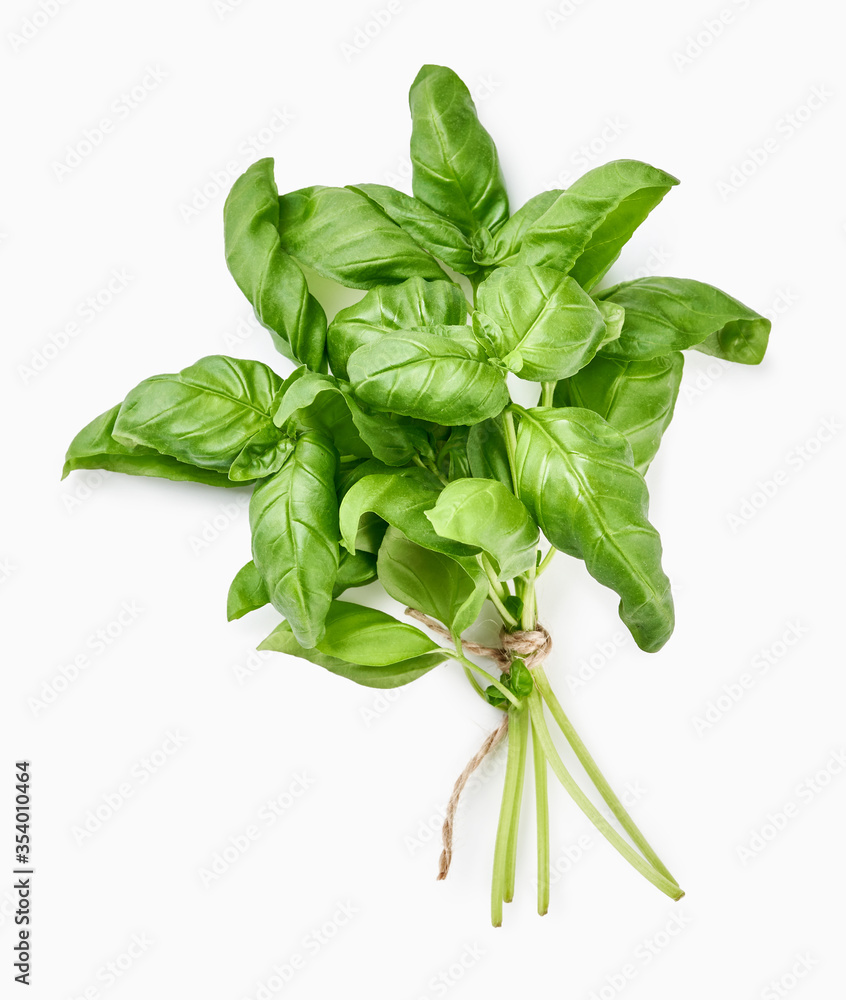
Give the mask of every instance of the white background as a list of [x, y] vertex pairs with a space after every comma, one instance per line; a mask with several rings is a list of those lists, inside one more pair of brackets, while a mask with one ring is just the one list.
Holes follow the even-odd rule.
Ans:
[[[299, 997], [470, 998], [509, 996], [672, 998], [841, 997], [846, 776], [833, 754], [846, 749], [843, 715], [843, 275], [844, 255], [842, 22], [833, 3], [740, 2], [683, 4], [589, 0], [552, 5], [402, 0], [376, 23], [377, 4], [70, 0], [62, 5], [9, 0], [2, 10], [2, 390], [4, 452], [2, 601], [4, 628], [0, 969], [4, 995], [13, 996], [11, 907], [13, 760], [31, 759], [35, 802], [34, 997], [197, 997], [233, 1000], [281, 995], [272, 971], [302, 957], [281, 993]], [[89, 472], [58, 482], [65, 448], [75, 432], [143, 378], [218, 352], [264, 360], [287, 372], [224, 267], [221, 209], [230, 181], [260, 155], [275, 155], [279, 189], [370, 181], [409, 186], [407, 88], [423, 62], [450, 64], [476, 93], [481, 118], [498, 143], [514, 205], [609, 158], [640, 157], [683, 179], [630, 244], [610, 277], [660, 272], [710, 281], [775, 318], [770, 351], [761, 368], [730, 367], [691, 352], [675, 418], [648, 478], [668, 571], [677, 588], [678, 628], [665, 650], [651, 657], [638, 651], [616, 617], [616, 601], [571, 560], [560, 556], [542, 582], [542, 616], [556, 638], [549, 673], [589, 745], [688, 894], [675, 905], [636, 874], [589, 828], [562, 791], [552, 793], [552, 856], [567, 873], [554, 884], [549, 916], [535, 916], [533, 807], [528, 783], [517, 895], [499, 931], [488, 926], [489, 880], [503, 756], [468, 793], [460, 811], [454, 872], [436, 884], [440, 814], [456, 775], [496, 720], [453, 668], [441, 667], [388, 702], [306, 663], [251, 653], [278, 618], [269, 610], [226, 624], [228, 581], [249, 556], [248, 520], [239, 492]], [[202, 872], [253, 824], [261, 834], [223, 876], [205, 885]], [[69, 171], [60, 164], [106, 116], [112, 130]], [[78, 830], [109, 798], [121, 806], [91, 835]], [[755, 680], [738, 701], [719, 697], [746, 672]], [[68, 684], [60, 674], [82, 653], [89, 664]], [[145, 99], [129, 110], [121, 96], [146, 81]], [[272, 798], [287, 806], [272, 826], [262, 819]], [[137, 608], [97, 644], [124, 604]], [[100, 292], [105, 305], [91, 318], [83, 303]], [[125, 274], [119, 291], [106, 292], [113, 271]], [[327, 298], [330, 311], [357, 296]], [[803, 979], [789, 971], [804, 956]]]

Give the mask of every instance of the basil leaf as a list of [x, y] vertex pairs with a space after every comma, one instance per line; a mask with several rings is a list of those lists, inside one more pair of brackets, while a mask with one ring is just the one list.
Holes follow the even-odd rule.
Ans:
[[524, 234], [519, 263], [550, 266], [570, 274], [585, 290], [590, 290], [606, 273], [636, 229], [678, 181], [675, 177], [640, 161], [618, 160], [597, 167], [575, 181]]
[[158, 375], [143, 381], [128, 394], [119, 411], [112, 430], [115, 438], [125, 444], [148, 447], [186, 463], [227, 472], [249, 442], [261, 431], [263, 445], [270, 449], [282, 439], [282, 433], [274, 429], [270, 415], [275, 396], [283, 383], [269, 367], [259, 362], [211, 355], [176, 374]]
[[657, 532], [647, 519], [648, 495], [642, 476], [633, 468], [631, 447], [624, 436], [591, 410], [570, 407], [562, 409], [540, 408], [524, 411], [519, 425], [515, 463], [520, 497], [548, 539], [557, 549], [584, 560], [591, 576], [620, 595], [619, 613], [641, 649], [651, 652], [660, 649], [670, 636], [674, 622], [670, 584], [661, 567], [661, 543]]
[[439, 482], [435, 476], [422, 468], [415, 466], [400, 468], [389, 467], [384, 463], [371, 458], [341, 469], [337, 477], [337, 490], [339, 497], [343, 498], [352, 487], [363, 478], [370, 475], [401, 475], [419, 479], [424, 477], [434, 488], [439, 488]]
[[314, 186], [286, 194], [279, 199], [279, 232], [283, 249], [325, 277], [332, 278], [349, 287], [366, 288], [399, 282], [412, 277], [441, 280], [446, 276], [435, 260], [421, 249], [410, 236], [392, 221], [366, 196], [350, 188]]
[[320, 431], [331, 439], [340, 454], [365, 459], [372, 457], [372, 452], [362, 439], [351, 417], [350, 408], [346, 403], [335, 380], [331, 376], [310, 372], [303, 367], [296, 370], [286, 380], [278, 397], [279, 402], [273, 417], [275, 424], [285, 432], [293, 436], [299, 431], [308, 429]]
[[429, 333], [408, 331], [389, 335], [358, 348], [349, 359], [348, 369], [350, 380], [358, 396], [375, 407], [447, 426], [459, 424], [469, 425], [500, 413], [509, 399], [503, 372], [472, 353], [460, 343]]
[[228, 196], [224, 208], [224, 228], [226, 261], [232, 276], [253, 307], [260, 322], [269, 329], [275, 346], [283, 355], [316, 371], [326, 370], [325, 348], [326, 316], [321, 306], [309, 292], [305, 276], [297, 263], [282, 248], [279, 231], [279, 207], [278, 192], [273, 175], [274, 161], [269, 157], [253, 164], [237, 179]]
[[353, 186], [352, 189], [366, 196], [407, 233], [421, 247], [456, 271], [462, 274], [474, 274], [479, 266], [474, 262], [472, 245], [459, 228], [418, 199], [385, 185], [362, 184]]
[[434, 507], [424, 512], [439, 535], [482, 549], [489, 556], [498, 572], [498, 580], [509, 580], [533, 568], [536, 564], [539, 535], [538, 528], [519, 499], [502, 483], [492, 480], [460, 479], [447, 485], [440, 494]]
[[[530, 695], [534, 687], [534, 680], [531, 672], [520, 658], [514, 658], [507, 672], [503, 672], [500, 678], [501, 684], [509, 690], [517, 697], [522, 699]], [[484, 694], [488, 702], [495, 707], [508, 711], [509, 703], [497, 687], [490, 685], [485, 690]]]
[[448, 325], [442, 324], [418, 327], [403, 331], [397, 331], [396, 336], [403, 338], [419, 333], [431, 335], [447, 339], [463, 347], [468, 354], [480, 361], [487, 362], [488, 356], [486, 351], [479, 341], [470, 325], [466, 324]]
[[563, 192], [560, 190], [555, 189], [542, 192], [530, 199], [496, 230], [490, 252], [489, 257], [481, 259], [480, 263], [500, 266], [513, 263], [522, 246], [525, 234], [552, 205]]
[[468, 477], [471, 475], [467, 450], [467, 444], [470, 427], [455, 426], [450, 429], [449, 437], [442, 445], [439, 451], [439, 466], [450, 480]]
[[591, 297], [572, 279], [551, 268], [530, 266], [515, 266], [495, 270], [477, 289], [478, 310], [494, 322], [486, 331], [486, 339], [492, 342], [493, 353], [522, 378], [531, 381], [553, 381], [574, 374], [594, 356], [605, 336], [606, 330], [602, 315]]
[[329, 376], [311, 373], [303, 369], [281, 398], [273, 420], [278, 426], [284, 427], [290, 422], [302, 427], [307, 426], [325, 430], [344, 454], [363, 454], [358, 446], [359, 442], [365, 446], [363, 457], [374, 457], [391, 466], [405, 465], [420, 450], [426, 446], [426, 435], [424, 429], [405, 423], [400, 423], [381, 413], [370, 413], [356, 398], [348, 385]]
[[606, 326], [606, 332], [601, 344], [600, 349], [620, 338], [625, 318], [625, 309], [617, 304], [610, 301], [600, 300], [595, 300]]
[[479, 551], [477, 547], [465, 545], [438, 535], [424, 512], [435, 505], [439, 490], [428, 481], [415, 476], [374, 474], [363, 477], [349, 489], [340, 504], [340, 528], [343, 545], [350, 551], [355, 550], [360, 518], [367, 512], [372, 512], [403, 532], [408, 538], [425, 548], [451, 556], [475, 556]]
[[439, 650], [439, 645], [419, 629], [409, 624], [399, 621], [382, 611], [347, 602], [334, 602], [331, 616], [327, 618], [325, 634], [319, 644], [319, 651], [364, 666], [381, 667], [386, 666]]
[[361, 518], [355, 540], [356, 551], [362, 551], [371, 555], [377, 554], [381, 545], [388, 525], [386, 521], [373, 512], [365, 512]]
[[467, 317], [467, 301], [459, 286], [445, 280], [427, 281], [421, 278], [412, 278], [397, 285], [376, 287], [367, 293], [358, 303], [338, 312], [328, 329], [328, 349], [332, 371], [341, 378], [347, 378], [347, 361], [355, 349], [380, 337], [385, 330], [411, 329], [437, 324], [462, 324]]
[[348, 589], [360, 587], [370, 584], [377, 579], [376, 562], [376, 556], [371, 552], [360, 550], [350, 553], [345, 549], [341, 551], [338, 573], [333, 591], [333, 597], [337, 598]]
[[[292, 633], [288, 622], [283, 622], [258, 646], [258, 650], [272, 650], [300, 657], [323, 667], [333, 673], [368, 687], [384, 689], [402, 686], [419, 678], [448, 658], [445, 652], [435, 651], [379, 667], [365, 666], [323, 653], [315, 648], [305, 648], [299, 644]], [[334, 607], [330, 612], [330, 617], [334, 612]], [[339, 606], [345, 602], [336, 602]]]
[[229, 471], [229, 479], [238, 482], [251, 481], [272, 475], [280, 469], [293, 450], [293, 443], [288, 437], [281, 437], [277, 428], [267, 426], [256, 432], [249, 440], [232, 464]]
[[[369, 459], [345, 471], [338, 479], [338, 496], [341, 501], [355, 484], [365, 477], [374, 475], [395, 476], [406, 476], [426, 483], [437, 492], [441, 485], [433, 474], [417, 466], [405, 468], [392, 468], [375, 459]], [[358, 531], [355, 537], [355, 549], [370, 554], [377, 554], [388, 525], [385, 520], [372, 511], [362, 513], [359, 520]]]
[[452, 70], [442, 66], [426, 65], [419, 72], [410, 89], [409, 100], [412, 118], [411, 157], [413, 194], [437, 212], [450, 219], [469, 236], [482, 227], [492, 230], [508, 218], [508, 202], [495, 145], [487, 132], [479, 122], [474, 103], [466, 86]]
[[328, 439], [317, 431], [307, 431], [298, 438], [291, 456], [278, 473], [256, 485], [250, 504], [250, 519], [254, 562], [266, 585], [273, 605], [287, 618], [299, 643], [312, 648], [323, 635], [325, 617], [331, 604], [339, 563], [338, 506], [334, 482], [337, 465], [337, 453]]
[[371, 451], [373, 457], [390, 466], [402, 466], [412, 459], [417, 453], [428, 449], [428, 441], [426, 433], [423, 428], [400, 420], [395, 420], [381, 412], [371, 412], [356, 397], [349, 385], [342, 382], [339, 386], [339, 390], [349, 410], [351, 418], [361, 438]]
[[646, 359], [689, 348], [730, 361], [746, 364], [759, 364], [766, 350], [772, 322], [712, 285], [689, 279], [662, 277], [648, 277], [620, 284], [599, 293], [598, 298], [625, 307], [626, 313], [620, 338], [605, 349], [607, 354], [619, 357]]
[[162, 478], [177, 481], [192, 481], [220, 487], [234, 487], [246, 484], [231, 481], [225, 473], [199, 467], [182, 462], [168, 455], [163, 455], [152, 448], [121, 443], [113, 437], [114, 425], [122, 404], [117, 404], [84, 427], [73, 439], [67, 451], [62, 476], [63, 480], [71, 471], [87, 469], [102, 469], [126, 474]]
[[454, 634], [459, 635], [476, 621], [488, 594], [488, 581], [476, 559], [456, 559], [424, 548], [411, 541], [398, 529], [391, 527], [387, 532], [378, 553], [377, 570], [380, 583], [391, 597], [442, 622]]
[[512, 490], [512, 480], [505, 437], [501, 419], [493, 418], [473, 425], [469, 430], [467, 445], [467, 455], [472, 476], [481, 479], [489, 479], [498, 481]]
[[571, 378], [558, 383], [554, 395], [554, 405], [587, 408], [599, 414], [613, 427], [625, 435], [632, 447], [635, 469], [644, 474], [658, 450], [662, 436], [671, 421], [681, 382], [684, 358], [678, 351], [644, 361], [609, 357], [601, 352], [584, 368]]
[[240, 569], [233, 580], [229, 590], [227, 601], [227, 619], [231, 621], [239, 618], [270, 603], [270, 595], [266, 585], [254, 562], [250, 561]]

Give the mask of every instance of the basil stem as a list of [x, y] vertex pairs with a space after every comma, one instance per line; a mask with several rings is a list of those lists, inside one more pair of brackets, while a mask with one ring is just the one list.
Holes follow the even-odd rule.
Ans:
[[548, 913], [550, 888], [550, 861], [549, 816], [547, 770], [547, 763], [534, 720], [531, 727], [536, 803], [537, 851], [538, 863], [538, 913], [542, 916]]
[[542, 666], [538, 666], [533, 671], [536, 686], [540, 694], [586, 772], [617, 820], [631, 839], [655, 869], [677, 886], [677, 882], [649, 844], [607, 781], [568, 718], [550, 685]]
[[553, 771], [577, 805], [598, 830], [627, 861], [649, 881], [672, 899], [677, 900], [683, 897], [684, 893], [673, 879], [665, 876], [631, 846], [610, 824], [577, 784], [565, 766], [553, 743], [543, 715], [543, 703], [538, 691], [535, 687], [529, 697], [529, 709], [543, 751]]
[[504, 785], [495, 846], [491, 894], [491, 917], [493, 926], [498, 927], [502, 925], [502, 904], [506, 897], [509, 862], [509, 847], [512, 819], [516, 801], [522, 787], [521, 776], [518, 770], [525, 761], [525, 755], [521, 753], [521, 741], [518, 732], [525, 719], [526, 708], [511, 708], [509, 712], [509, 727], [508, 752]]

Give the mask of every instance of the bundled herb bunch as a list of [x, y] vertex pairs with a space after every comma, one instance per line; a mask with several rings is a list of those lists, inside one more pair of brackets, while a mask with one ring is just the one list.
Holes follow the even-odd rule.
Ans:
[[[544, 191], [511, 214], [493, 140], [479, 122], [468, 89], [447, 67], [424, 66], [411, 86], [413, 197], [384, 185], [315, 186], [279, 196], [270, 158], [255, 163], [235, 182], [224, 209], [226, 258], [230, 271], [282, 355], [299, 365], [285, 380], [260, 362], [211, 355], [180, 372], [150, 377], [76, 435], [64, 471], [95, 468], [225, 487], [251, 487], [252, 557], [232, 582], [227, 604], [230, 620], [271, 603], [285, 618], [259, 647], [295, 655], [363, 685], [384, 689], [407, 684], [447, 661], [458, 661], [478, 695], [503, 711], [502, 720], [459, 778], [448, 811], [440, 876], [449, 868], [453, 816], [461, 789], [475, 765], [507, 734], [509, 751], [494, 856], [492, 919], [497, 926], [514, 889], [517, 836], [525, 767], [531, 738], [536, 799], [539, 913], [547, 911], [549, 892], [548, 768], [621, 855], [661, 890], [676, 900], [683, 891], [627, 814], [568, 720], [543, 671], [551, 640], [537, 617], [535, 585], [556, 550], [584, 561], [589, 574], [620, 596], [619, 613], [641, 650], [661, 649], [673, 630], [673, 603], [643, 478], [673, 413], [686, 348], [749, 365], [762, 361], [771, 324], [713, 286], [682, 278], [647, 277], [596, 290], [629, 237], [678, 180], [646, 163], [623, 159], [591, 170], [567, 189]], [[303, 266], [366, 294], [330, 321], [308, 286]], [[613, 825], [576, 783], [559, 755], [547, 725], [548, 711], [620, 826]], [[376, 580], [429, 631], [345, 598], [348, 590]], [[499, 645], [487, 648], [463, 638], [488, 601], [503, 623]], [[508, 373], [538, 385], [538, 405], [524, 408], [509, 398]]]

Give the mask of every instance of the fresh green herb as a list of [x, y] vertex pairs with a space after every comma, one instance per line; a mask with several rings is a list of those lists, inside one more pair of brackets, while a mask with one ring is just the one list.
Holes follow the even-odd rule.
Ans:
[[[497, 154], [463, 82], [448, 68], [425, 65], [411, 86], [413, 196], [379, 184], [306, 188], [279, 197], [270, 158], [255, 163], [236, 181], [224, 207], [225, 260], [278, 350], [298, 367], [284, 379], [261, 363], [213, 355], [176, 374], [150, 377], [76, 435], [63, 472], [95, 468], [228, 487], [251, 486], [252, 557], [231, 584], [227, 610], [230, 621], [271, 603], [285, 619], [259, 647], [298, 656], [360, 684], [383, 689], [408, 684], [442, 663], [459, 664], [476, 693], [504, 715], [457, 781], [448, 810], [440, 876], [446, 875], [452, 855], [451, 829], [459, 794], [476, 765], [508, 734], [506, 777], [494, 852], [491, 918], [497, 926], [514, 892], [518, 825], [529, 745], [533, 756], [538, 856], [538, 910], [545, 914], [549, 899], [548, 769], [631, 866], [674, 900], [684, 895], [599, 771], [550, 686], [544, 668], [552, 642], [538, 621], [536, 583], [556, 550], [583, 561], [590, 575], [620, 596], [619, 613], [641, 650], [660, 650], [674, 629], [673, 602], [643, 477], [672, 418], [687, 348], [750, 365], [763, 360], [771, 323], [718, 289], [690, 279], [649, 277], [596, 290], [630, 236], [678, 181], [648, 164], [623, 159], [591, 170], [565, 191], [544, 191], [511, 215]], [[303, 266], [366, 294], [330, 321], [308, 286]], [[435, 635], [340, 595], [375, 580]], [[546, 717], [553, 719], [617, 823], [606, 818], [571, 776], [553, 742]], [[484, 647], [464, 635], [482, 615], [502, 621], [499, 645]], [[510, 399], [508, 375], [538, 384], [538, 405], [522, 407]]]

